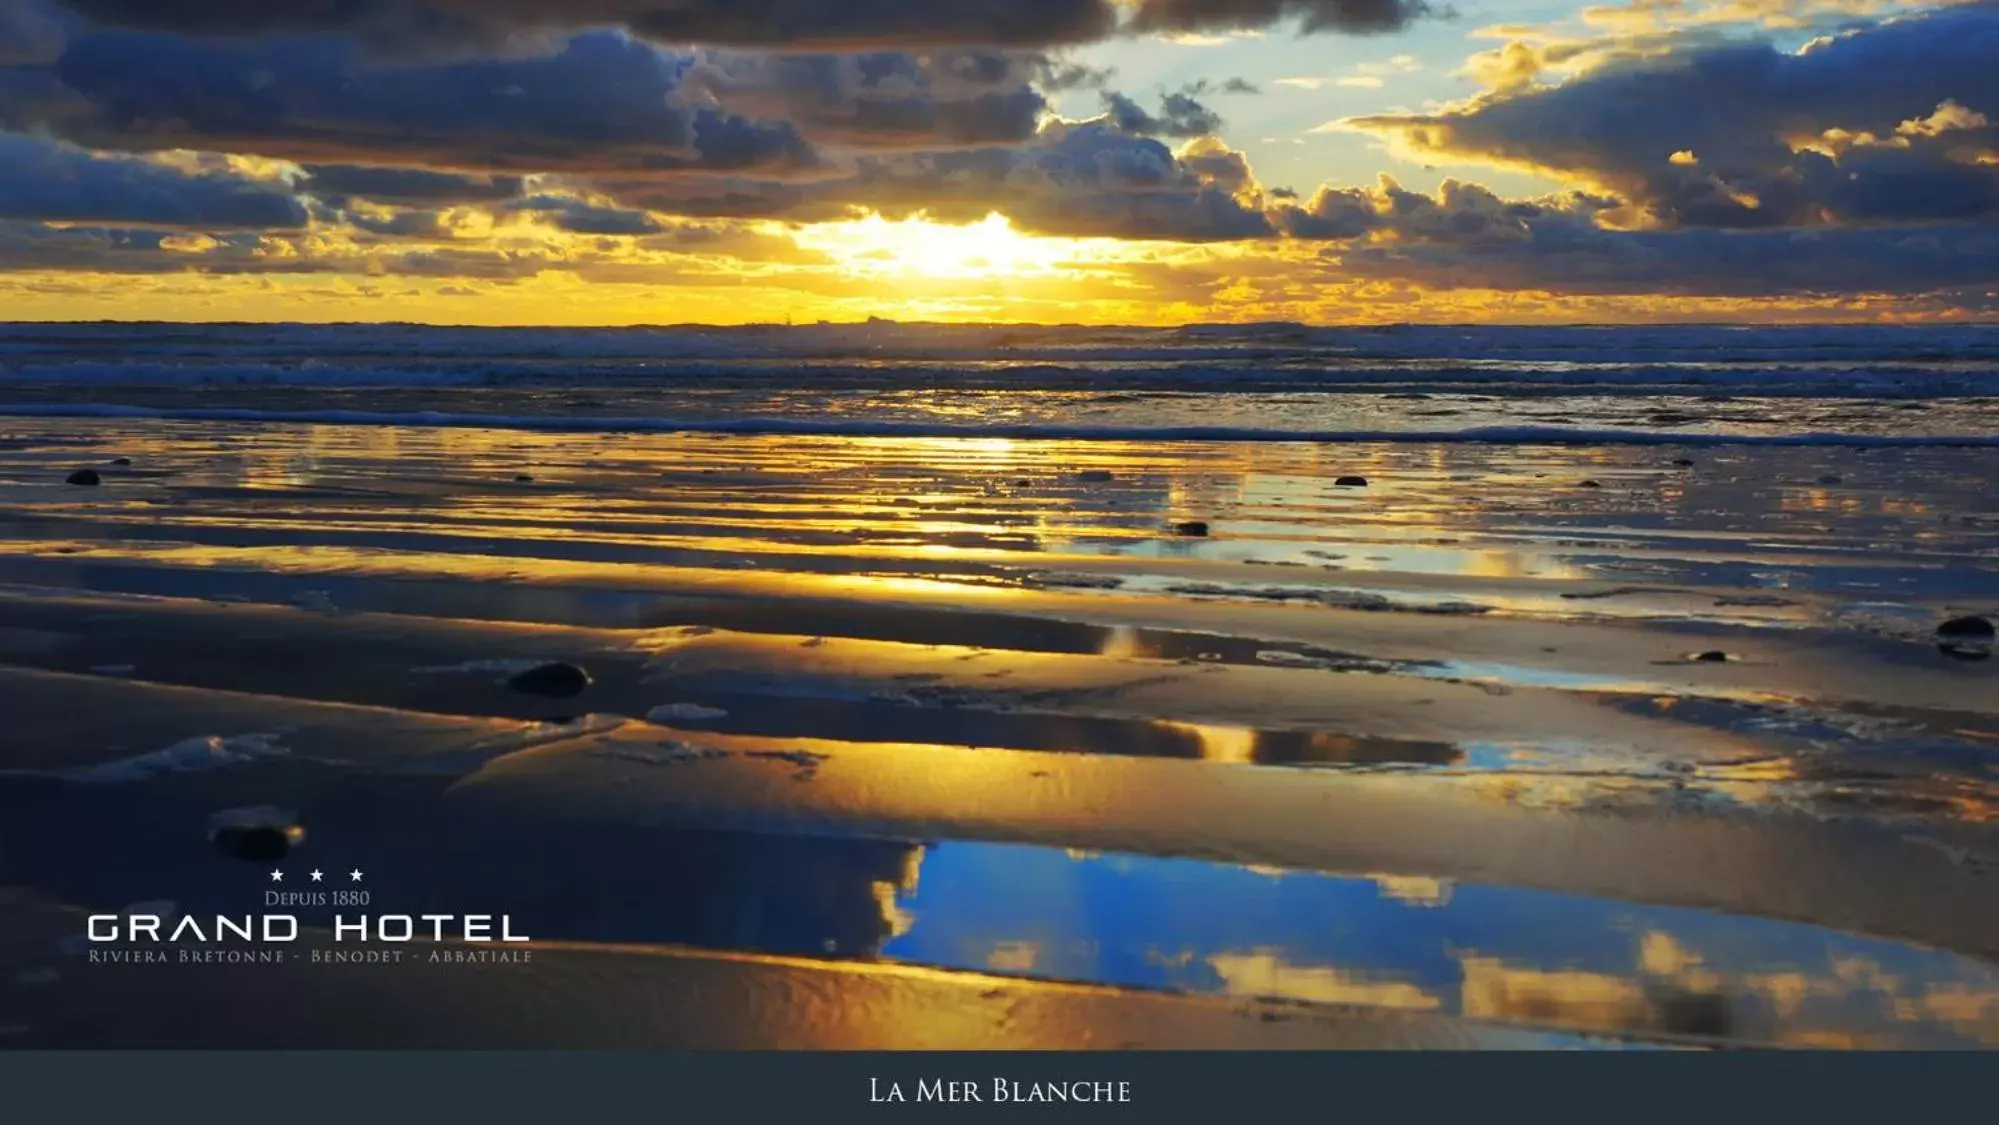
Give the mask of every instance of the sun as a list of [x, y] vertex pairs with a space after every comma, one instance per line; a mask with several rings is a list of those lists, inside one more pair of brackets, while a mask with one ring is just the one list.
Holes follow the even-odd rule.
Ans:
[[977, 222], [957, 225], [936, 222], [921, 216], [892, 221], [874, 214], [855, 220], [817, 224], [802, 229], [792, 235], [799, 245], [828, 254], [852, 275], [875, 277], [972, 278], [1044, 276], [1058, 274], [1075, 253], [1068, 239], [1035, 237], [1016, 230], [1004, 215], [994, 212]]

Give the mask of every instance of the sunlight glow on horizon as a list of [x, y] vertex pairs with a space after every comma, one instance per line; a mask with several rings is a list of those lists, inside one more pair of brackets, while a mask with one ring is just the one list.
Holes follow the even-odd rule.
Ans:
[[799, 246], [829, 255], [845, 273], [871, 277], [961, 278], [1047, 277], [1067, 273], [1064, 267], [1078, 260], [1085, 240], [1031, 235], [1017, 230], [1007, 216], [995, 211], [969, 225], [942, 223], [921, 215], [894, 221], [872, 213], [862, 218], [799, 227], [791, 236]]

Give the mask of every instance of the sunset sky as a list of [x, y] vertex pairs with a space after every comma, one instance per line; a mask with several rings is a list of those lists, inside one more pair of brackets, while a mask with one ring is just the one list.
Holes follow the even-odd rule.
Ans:
[[597, 324], [892, 319], [1128, 323], [1283, 320], [1306, 322], [1985, 319], [1999, 315], [1999, 122], [1999, 3], [1913, 4], [1887, 0], [1626, 0], [1587, 7], [1490, 0], [578, 0], [0, 0], [0, 319], [399, 320], [488, 324]]

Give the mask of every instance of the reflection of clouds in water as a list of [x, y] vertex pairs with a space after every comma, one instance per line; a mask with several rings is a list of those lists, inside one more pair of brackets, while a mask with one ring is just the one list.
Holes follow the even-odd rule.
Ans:
[[1946, 1048], [1999, 1041], [1999, 969], [1968, 958], [1796, 924], [1391, 873], [1355, 877], [1126, 855], [1061, 854], [1053, 849], [949, 842], [933, 847], [918, 924], [886, 950], [897, 959], [1107, 984], [1439, 1012], [1478, 1020], [1641, 1035], [1720, 1037], [1736, 1042]]
[[1023, 941], [1013, 941], [996, 944], [987, 956], [985, 967], [998, 972], [1028, 973], [1033, 971], [1039, 958], [1039, 949], [1036, 943]]
[[1413, 876], [1374, 874], [1367, 877], [1375, 883], [1381, 896], [1410, 906], [1423, 907], [1438, 907], [1449, 905], [1454, 885], [1451, 880], [1424, 876]]
[[1511, 966], [1496, 958], [1469, 956], [1461, 958], [1462, 982], [1458, 1008], [1468, 1018], [1500, 1022], [1522, 1022], [1610, 1029], [1638, 1028], [1645, 1025], [1646, 1003], [1640, 983], [1610, 974], [1575, 970], [1549, 970]]
[[1246, 953], [1216, 953], [1207, 958], [1207, 963], [1222, 980], [1224, 992], [1234, 996], [1282, 998], [1322, 1003], [1382, 1007], [1417, 1010], [1438, 1010], [1444, 1002], [1411, 982], [1370, 978], [1361, 974], [1325, 966], [1300, 966], [1287, 963], [1279, 951], [1258, 950]]
[[[1889, 971], [1866, 957], [1834, 957], [1818, 972], [1805, 965], [1777, 970], [1743, 970], [1714, 965], [1674, 935], [1650, 929], [1639, 936], [1635, 963], [1630, 975], [1569, 969], [1551, 970], [1501, 958], [1468, 954], [1460, 958], [1463, 975], [1460, 1012], [1471, 1019], [1555, 1024], [1573, 1028], [1717, 1036], [1809, 1046], [1945, 1046], [1956, 1040], [1999, 1044], [1999, 983], [1921, 982]], [[1914, 1040], [1887, 1025], [1901, 1023]]]

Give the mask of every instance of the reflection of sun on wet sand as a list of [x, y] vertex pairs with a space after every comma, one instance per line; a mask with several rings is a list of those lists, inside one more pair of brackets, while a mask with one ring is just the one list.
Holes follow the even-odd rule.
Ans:
[[[240, 1035], [206, 1017], [251, 986], [220, 976], [96, 977], [58, 952], [66, 912], [169, 899], [199, 913], [236, 910], [266, 872], [202, 843], [217, 811], [270, 805], [298, 816], [297, 862], [363, 866], [412, 911], [508, 911], [537, 941], [532, 969], [424, 979], [423, 996], [486, 1021], [485, 1043], [752, 1045], [1550, 1045], [1569, 1033], [1691, 1042], [1912, 1046], [1990, 1045], [1999, 1026], [1994, 759], [1993, 663], [1939, 655], [1932, 630], [1944, 615], [1989, 612], [1991, 531], [1973, 514], [1987, 493], [1981, 475], [1934, 449], [1870, 453], [1907, 496], [1853, 489], [1822, 502], [1782, 482], [1821, 477], [1820, 452], [1757, 447], [1699, 452], [1727, 470], [1689, 469], [1655, 448], [646, 434], [107, 421], [87, 438], [53, 422], [16, 418], [0, 451], [0, 691], [11, 725], [0, 767], [0, 883], [34, 892], [6, 907], [40, 936], [4, 945], [32, 1045], [88, 1042], [91, 1029], [60, 1012], [132, 989], [147, 999], [132, 1042]], [[284, 1042], [337, 1045], [413, 1003], [385, 988], [284, 973], [255, 985]], [[425, 1016], [399, 1028], [412, 1044], [464, 1043], [463, 1033]], [[674, 987], [744, 1011], [703, 1028]], [[49, 470], [88, 460], [104, 483], [66, 490]]]

